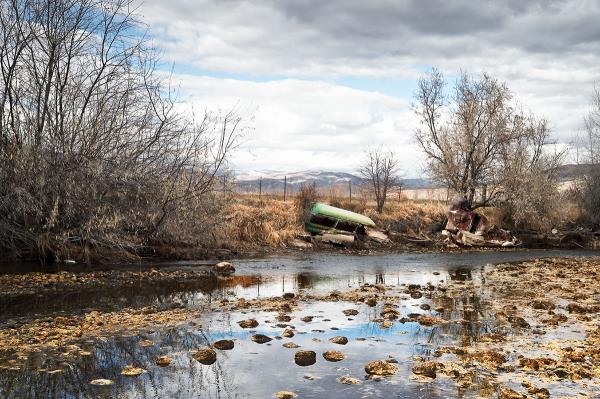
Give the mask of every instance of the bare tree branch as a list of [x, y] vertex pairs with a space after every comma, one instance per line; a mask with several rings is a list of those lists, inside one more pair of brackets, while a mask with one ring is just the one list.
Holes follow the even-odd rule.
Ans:
[[375, 197], [377, 206], [377, 212], [382, 213], [383, 211], [388, 191], [393, 185], [397, 183], [396, 175], [398, 171], [398, 161], [393, 152], [385, 152], [382, 148], [370, 149], [365, 152], [365, 159], [363, 163], [359, 168], [359, 172], [364, 178], [368, 180], [371, 187], [371, 191]]

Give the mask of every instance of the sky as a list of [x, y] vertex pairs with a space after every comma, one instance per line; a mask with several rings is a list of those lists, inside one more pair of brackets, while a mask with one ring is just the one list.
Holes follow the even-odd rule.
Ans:
[[275, 0], [253, 1], [221, 0], [144, 0], [139, 11], [155, 46], [161, 50], [164, 69], [173, 72], [172, 81], [179, 85], [180, 99], [195, 110], [227, 111], [234, 108], [244, 118], [248, 128], [231, 160], [233, 169], [245, 172], [256, 170], [297, 171], [301, 170], [356, 171], [366, 148], [379, 146], [396, 152], [405, 177], [421, 177], [424, 172], [424, 158], [413, 139], [418, 122], [411, 108], [418, 79], [432, 67], [439, 68], [451, 82], [461, 70], [474, 74], [486, 72], [506, 83], [518, 101], [537, 115], [548, 119], [557, 143], [568, 144], [583, 130], [583, 116], [588, 110], [594, 83], [600, 81], [600, 1], [510, 0], [499, 1], [444, 0], [303, 0], [297, 1]]

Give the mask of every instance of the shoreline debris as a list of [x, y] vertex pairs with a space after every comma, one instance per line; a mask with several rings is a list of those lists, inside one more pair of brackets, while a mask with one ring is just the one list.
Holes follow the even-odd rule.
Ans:
[[458, 196], [454, 198], [447, 213], [447, 222], [445, 228], [441, 234], [447, 237], [447, 240], [459, 246], [472, 247], [514, 247], [521, 244], [509, 231], [499, 228], [494, 225], [490, 226], [486, 217], [472, 210], [471, 206], [467, 198]]

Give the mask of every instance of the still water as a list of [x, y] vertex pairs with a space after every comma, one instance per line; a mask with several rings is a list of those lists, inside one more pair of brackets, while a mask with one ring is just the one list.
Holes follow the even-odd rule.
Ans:
[[[190, 286], [158, 285], [111, 292], [68, 293], [42, 297], [26, 296], [0, 305], [0, 327], [15, 320], [65, 314], [85, 313], [90, 310], [115, 310], [125, 307], [156, 306], [160, 308], [179, 306], [198, 309], [199, 317], [179, 327], [166, 329], [159, 327], [131, 336], [115, 336], [110, 339], [87, 341], [79, 345], [88, 355], [62, 361], [58, 356], [39, 353], [29, 356], [26, 367], [20, 370], [0, 369], [0, 398], [270, 398], [279, 390], [293, 391], [301, 398], [425, 398], [476, 397], [480, 395], [476, 388], [461, 390], [448, 379], [440, 378], [428, 383], [413, 381], [411, 370], [418, 356], [428, 359], [436, 348], [446, 345], [468, 346], [484, 333], [493, 332], [496, 327], [493, 319], [482, 305], [482, 292], [466, 290], [463, 296], [442, 304], [444, 310], [438, 313], [434, 309], [440, 305], [425, 297], [402, 300], [398, 309], [402, 316], [415, 312], [451, 320], [467, 321], [425, 327], [414, 322], [396, 323], [388, 329], [371, 320], [378, 318], [381, 304], [375, 307], [345, 302], [302, 302], [298, 310], [290, 314], [295, 337], [281, 338], [283, 328], [275, 319], [276, 313], [254, 310], [229, 312], [211, 311], [210, 306], [214, 301], [273, 297], [286, 292], [317, 294], [354, 289], [366, 283], [393, 286], [399, 290], [409, 284], [438, 284], [452, 280], [481, 282], [481, 272], [492, 263], [515, 261], [547, 256], [586, 256], [600, 253], [583, 251], [523, 251], [519, 252], [448, 254], [409, 254], [369, 256], [311, 255], [303, 257], [237, 261], [235, 277], [223, 280], [207, 274], [206, 280]], [[227, 351], [217, 350], [217, 361], [211, 365], [202, 365], [191, 357], [195, 351], [221, 339], [234, 339], [235, 349]], [[394, 359], [399, 370], [396, 375], [374, 380], [365, 378], [364, 364], [377, 359]], [[294, 350], [281, 345], [292, 341], [303, 349], [317, 352], [317, 363], [304, 367], [294, 364]], [[191, 263], [151, 265], [164, 271], [193, 269], [205, 266]], [[148, 371], [136, 378], [120, 376], [122, 369], [131, 363]], [[327, 362], [321, 353], [333, 349], [342, 351], [346, 358], [339, 362]], [[236, 322], [252, 317], [260, 323], [254, 330], [242, 329]], [[258, 333], [274, 338], [270, 343], [260, 344], [250, 341], [250, 336]], [[153, 361], [162, 354], [174, 359], [169, 367], [158, 367]], [[346, 375], [360, 379], [360, 385], [345, 385], [338, 382], [339, 377]], [[100, 378], [114, 380], [114, 385], [103, 387], [91, 385], [89, 381]], [[334, 336], [345, 336], [350, 341], [345, 346], [327, 341]], [[349, 317], [341, 312], [350, 308], [358, 310], [358, 315]], [[301, 321], [302, 316], [314, 316], [311, 322]], [[142, 340], [151, 340], [150, 346], [139, 345]], [[429, 304], [432, 310], [421, 310], [422, 304]], [[484, 371], [478, 378], [487, 377]]]

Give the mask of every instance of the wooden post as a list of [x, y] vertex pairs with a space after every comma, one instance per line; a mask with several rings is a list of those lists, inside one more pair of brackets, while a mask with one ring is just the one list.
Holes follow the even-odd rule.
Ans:
[[284, 176], [284, 192], [283, 199], [284, 203], [286, 201], [287, 187], [287, 176]]
[[262, 177], [260, 177], [259, 182], [259, 201], [261, 201], [262, 193]]
[[348, 181], [349, 187], [349, 200], [351, 204], [352, 198], [352, 187], [351, 180]]

